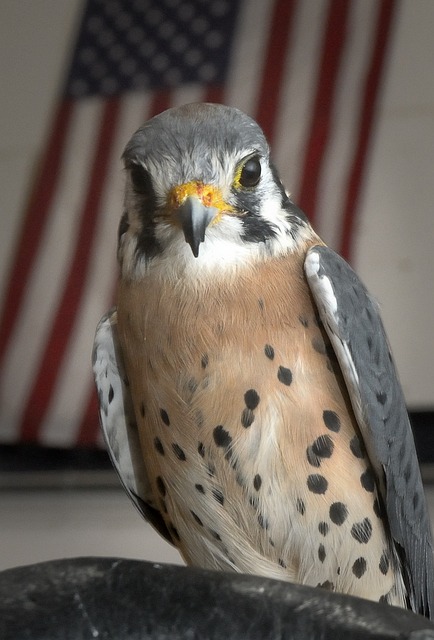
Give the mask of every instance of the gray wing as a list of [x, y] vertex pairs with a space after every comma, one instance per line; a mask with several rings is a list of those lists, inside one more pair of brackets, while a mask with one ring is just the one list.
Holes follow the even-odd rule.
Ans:
[[117, 332], [117, 318], [116, 309], [112, 309], [101, 320], [97, 327], [93, 350], [93, 372], [98, 393], [100, 421], [104, 437], [112, 463], [127, 493], [142, 515], [172, 544], [172, 539], [163, 519], [154, 502], [153, 495], [141, 452], [138, 431], [128, 382], [123, 367]]
[[327, 247], [315, 246], [308, 251], [305, 263], [305, 272], [322, 321], [336, 354], [348, 389], [354, 412], [372, 464], [377, 476], [380, 491], [386, 510], [390, 531], [403, 566], [403, 576], [412, 609], [434, 619], [434, 565], [430, 525], [413, 437], [402, 391], [392, 359], [385, 331], [376, 305], [355, 273], [343, 259]]

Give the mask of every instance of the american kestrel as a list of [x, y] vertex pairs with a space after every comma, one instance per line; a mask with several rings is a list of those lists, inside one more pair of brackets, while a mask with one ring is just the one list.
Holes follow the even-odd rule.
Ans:
[[193, 104], [167, 110], [149, 121], [132, 136], [124, 152], [126, 179], [125, 211], [120, 222], [118, 252], [120, 271], [116, 308], [100, 321], [95, 339], [94, 366], [102, 425], [112, 460], [129, 494], [146, 518], [178, 549], [187, 563], [200, 567], [257, 574], [318, 587], [409, 608], [430, 617], [434, 617], [434, 569], [430, 526], [411, 428], [386, 337], [376, 305], [350, 266], [319, 239], [305, 216], [289, 198], [270, 159], [268, 143], [257, 123], [235, 108], [211, 104]]

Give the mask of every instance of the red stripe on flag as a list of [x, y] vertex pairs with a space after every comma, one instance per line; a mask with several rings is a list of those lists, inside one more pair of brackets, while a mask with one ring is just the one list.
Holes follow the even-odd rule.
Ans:
[[207, 87], [204, 98], [204, 102], [219, 104], [224, 104], [225, 101], [224, 96], [224, 88], [219, 85], [214, 85]]
[[354, 231], [356, 225], [358, 207], [366, 166], [366, 160], [371, 142], [381, 82], [387, 54], [387, 50], [391, 35], [396, 6], [395, 0], [381, 0], [377, 22], [376, 31], [372, 55], [366, 79], [363, 100], [359, 118], [358, 137], [354, 158], [348, 181], [348, 185], [343, 214], [340, 247], [340, 253], [347, 261], [351, 259]]
[[15, 261], [12, 266], [4, 299], [4, 304], [0, 321], [0, 364], [1, 364], [7, 348], [18, 317], [25, 294], [28, 281], [38, 252], [45, 227], [48, 219], [52, 201], [60, 175], [60, 171], [72, 113], [72, 101], [65, 101], [58, 108], [54, 116], [53, 129], [46, 152], [43, 158], [40, 171], [29, 199], [25, 213], [18, 242], [14, 253]]
[[61, 366], [80, 305], [91, 258], [97, 221], [100, 214], [100, 203], [105, 184], [111, 148], [114, 140], [119, 110], [119, 99], [108, 99], [105, 103], [86, 199], [81, 216], [74, 255], [70, 267], [61, 300], [58, 306], [48, 342], [41, 360], [39, 369], [24, 412], [20, 431], [22, 441], [37, 440], [39, 430], [52, 396]]
[[256, 117], [268, 140], [272, 145], [277, 120], [276, 116], [279, 107], [284, 69], [282, 62], [285, 58], [286, 52], [290, 42], [290, 34], [293, 22], [295, 0], [275, 0], [273, 14], [270, 27], [261, 84], [259, 91], [259, 102]]
[[325, 153], [330, 137], [332, 126], [332, 116], [336, 86], [345, 43], [347, 22], [350, 5], [349, 0], [330, 0], [324, 38], [319, 56], [319, 71], [317, 81], [317, 87], [310, 130], [306, 145], [306, 150], [299, 195], [297, 200], [299, 205], [308, 216], [313, 224], [317, 211], [318, 189], [325, 158]]
[[170, 108], [171, 104], [171, 91], [167, 89], [163, 89], [154, 91], [150, 105], [145, 117], [148, 119]]

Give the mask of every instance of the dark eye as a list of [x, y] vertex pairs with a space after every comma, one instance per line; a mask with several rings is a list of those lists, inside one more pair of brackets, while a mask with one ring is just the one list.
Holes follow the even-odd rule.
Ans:
[[136, 192], [142, 194], [148, 194], [152, 192], [152, 183], [151, 178], [147, 170], [141, 165], [136, 164], [132, 164], [129, 168], [133, 187]]
[[241, 187], [248, 188], [254, 187], [258, 184], [261, 174], [261, 165], [260, 160], [258, 156], [252, 156], [245, 162], [241, 169], [239, 177], [239, 183]]

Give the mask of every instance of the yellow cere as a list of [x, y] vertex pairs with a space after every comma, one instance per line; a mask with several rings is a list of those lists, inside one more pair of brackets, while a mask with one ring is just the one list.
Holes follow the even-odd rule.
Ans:
[[170, 192], [168, 202], [170, 209], [175, 209], [181, 205], [188, 197], [193, 196], [198, 198], [207, 207], [215, 207], [219, 212], [211, 223], [212, 224], [219, 220], [221, 213], [232, 213], [235, 211], [233, 207], [225, 201], [219, 189], [213, 185], [205, 184], [199, 181], [193, 181], [176, 186]]

